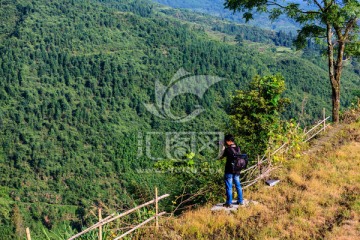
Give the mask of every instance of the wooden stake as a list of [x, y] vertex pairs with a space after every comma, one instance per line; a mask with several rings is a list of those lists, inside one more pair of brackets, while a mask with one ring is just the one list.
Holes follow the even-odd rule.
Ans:
[[26, 236], [27, 240], [31, 240], [30, 230], [27, 226], [26, 231]]
[[[98, 213], [99, 223], [102, 219], [102, 208], [99, 208], [98, 211]], [[100, 240], [102, 240], [102, 225], [99, 226], [99, 230], [98, 235], [99, 233], [98, 238]]]
[[323, 122], [324, 120], [323, 125], [323, 129], [325, 133], [326, 125], [326, 111], [324, 107], [323, 109]]
[[158, 189], [159, 188], [155, 187], [155, 211], [156, 217], [155, 221], [156, 219], [155, 224], [155, 225], [158, 230], [159, 225], [158, 218]]

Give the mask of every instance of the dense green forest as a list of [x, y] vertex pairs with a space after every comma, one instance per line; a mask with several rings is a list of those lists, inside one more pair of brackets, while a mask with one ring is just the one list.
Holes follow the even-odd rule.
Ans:
[[[206, 23], [202, 26], [187, 19], [179, 19], [163, 12], [161, 7], [145, 1], [35, 0], [2, 0], [0, 4], [0, 214], [0, 239], [14, 239], [24, 234], [24, 226], [30, 226], [34, 239], [43, 239], [43, 231], [59, 231], [63, 222], [77, 230], [93, 221], [93, 217], [87, 215], [87, 210], [97, 205], [106, 205], [108, 209], [120, 211], [152, 198], [154, 186], [159, 186], [162, 192], [167, 192], [175, 196], [188, 184], [180, 175], [169, 174], [137, 173], [137, 169], [151, 168], [154, 163], [145, 156], [138, 157], [138, 136], [150, 131], [165, 132], [180, 132], [225, 131], [228, 123], [227, 110], [235, 89], [245, 89], [255, 75], [280, 73], [285, 77], [287, 88], [286, 95], [292, 99], [292, 103], [284, 114], [284, 118], [292, 117], [307, 123], [321, 115], [321, 108], [330, 108], [330, 90], [328, 85], [326, 65], [319, 54], [311, 53], [311, 60], [281, 44], [275, 44], [269, 33], [256, 42], [249, 34], [240, 45], [211, 35], [218, 30], [222, 37], [235, 38], [235, 34], [216, 28], [210, 29]], [[146, 110], [144, 103], [155, 102], [155, 80], [166, 86], [177, 71], [182, 68], [192, 75], [212, 75], [225, 79], [210, 88], [201, 100], [192, 94], [177, 95], [171, 106], [174, 114], [179, 116], [191, 113], [196, 105], [204, 106], [205, 111], [192, 121], [184, 123], [177, 123], [156, 117]], [[349, 105], [353, 97], [350, 91], [359, 87], [359, 74], [353, 66], [348, 65], [343, 76], [343, 106]], [[163, 144], [159, 138], [154, 146], [154, 152], [161, 151]]]

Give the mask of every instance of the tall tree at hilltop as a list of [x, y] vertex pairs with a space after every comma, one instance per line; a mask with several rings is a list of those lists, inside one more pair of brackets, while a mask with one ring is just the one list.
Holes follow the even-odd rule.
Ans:
[[307, 38], [317, 38], [326, 41], [327, 48], [328, 70], [332, 91], [332, 114], [334, 122], [339, 122], [340, 98], [340, 82], [344, 61], [354, 55], [360, 55], [359, 25], [360, 9], [360, 2], [357, 0], [302, 0], [306, 4], [291, 3], [291, 1], [277, 0], [225, 0], [225, 7], [235, 11], [239, 11], [243, 12], [243, 17], [248, 21], [253, 18], [253, 12], [266, 12], [270, 13], [269, 18], [273, 20], [284, 14], [293, 19], [302, 25], [295, 42], [296, 47], [300, 49], [305, 47]]

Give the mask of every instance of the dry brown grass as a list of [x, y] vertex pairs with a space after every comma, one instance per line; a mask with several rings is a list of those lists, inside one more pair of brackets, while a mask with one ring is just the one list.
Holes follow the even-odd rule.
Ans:
[[282, 168], [272, 175], [282, 180], [279, 184], [271, 188], [261, 184], [243, 193], [246, 198], [258, 201], [260, 204], [242, 208], [237, 212], [229, 214], [222, 212], [211, 213], [210, 205], [184, 213], [182, 216], [164, 219], [161, 227], [157, 233], [145, 229], [134, 238], [161, 239], [360, 239], [360, 143], [356, 136], [360, 136], [360, 123], [356, 124], [348, 125], [328, 140], [315, 154], [305, 155], [299, 159], [289, 159]]

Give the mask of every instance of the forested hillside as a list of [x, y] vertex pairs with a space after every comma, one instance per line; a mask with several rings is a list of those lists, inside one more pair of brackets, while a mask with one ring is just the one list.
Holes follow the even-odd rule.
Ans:
[[[234, 14], [230, 9], [224, 9], [224, 0], [200, 0], [196, 1], [188, 0], [154, 0], [152, 1], [176, 8], [190, 9], [190, 10], [215, 16], [225, 19], [240, 23], [245, 23], [245, 19], [243, 19], [242, 14], [238, 12]], [[248, 24], [272, 30], [291, 32], [290, 31], [295, 33], [299, 27], [297, 23], [285, 17], [282, 17], [278, 20], [273, 21], [275, 22], [268, 21], [266, 14], [256, 14], [256, 18]], [[290, 1], [293, 2], [297, 2], [305, 5], [303, 1]]]
[[[24, 225], [31, 227], [34, 239], [42, 239], [42, 231], [57, 230], [62, 221], [78, 230], [91, 221], [85, 210], [100, 204], [119, 211], [149, 199], [156, 185], [175, 196], [187, 182], [183, 179], [163, 174], [137, 174], [136, 169], [152, 167], [154, 162], [144, 157], [137, 158], [139, 132], [154, 131], [224, 131], [228, 120], [225, 112], [235, 89], [246, 88], [248, 82], [257, 74], [263, 75], [281, 72], [287, 81], [287, 94], [293, 101], [284, 117], [299, 117], [303, 99], [307, 101], [303, 117], [308, 121], [319, 115], [322, 108], [330, 106], [326, 66], [313, 63], [292, 52], [278, 52], [276, 48], [247, 40], [241, 45], [211, 38], [205, 29], [159, 12], [157, 7], [143, 1], [87, 1], [61, 0], [47, 1], [3, 0], [0, 4], [0, 212], [0, 239], [9, 239], [23, 236]], [[190, 94], [179, 95], [172, 104], [172, 111], [179, 116], [191, 113], [196, 105], [201, 105], [206, 110], [189, 123], [176, 123], [158, 118], [146, 110], [144, 103], [155, 102], [155, 80], [159, 80], [165, 87], [181, 67], [193, 75], [211, 75], [221, 77], [225, 79], [211, 87], [202, 100]], [[357, 89], [360, 77], [349, 67], [343, 77], [343, 93], [344, 105], [352, 100], [351, 89]]]
[[271, 30], [267, 30], [249, 25], [245, 24], [239, 24], [235, 22], [223, 20], [217, 17], [213, 17], [207, 14], [201, 13], [195, 13], [189, 10], [160, 7], [159, 12], [181, 20], [197, 24], [203, 28], [207, 29], [211, 31], [218, 32], [218, 34], [227, 34], [223, 36], [223, 41], [230, 41], [229, 36], [240, 36], [244, 40], [248, 40], [252, 42], [258, 42], [268, 44], [272, 44], [278, 46], [282, 46], [291, 47], [294, 37], [293, 33], [286, 33], [283, 31], [276, 32]]

